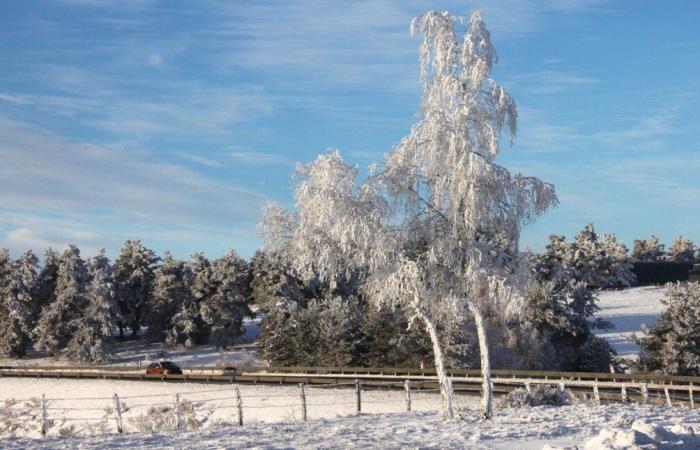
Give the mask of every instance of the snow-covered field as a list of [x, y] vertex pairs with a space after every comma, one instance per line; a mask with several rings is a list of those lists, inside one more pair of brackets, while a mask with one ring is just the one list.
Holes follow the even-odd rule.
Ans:
[[[129, 409], [123, 417], [127, 434], [115, 434], [113, 420], [102, 431], [82, 422], [75, 423], [74, 436], [59, 436], [59, 427], [66, 429], [67, 423], [53, 427], [46, 438], [22, 436], [4, 437], [0, 442], [0, 447], [12, 449], [43, 448], [277, 448], [426, 448], [535, 449], [580, 446], [589, 441], [593, 442], [589, 448], [630, 448], [630, 444], [651, 444], [650, 448], [665, 448], [657, 445], [660, 441], [684, 442], [684, 446], [675, 445], [669, 448], [700, 448], [700, 443], [689, 433], [700, 432], [700, 410], [651, 406], [614, 404], [598, 406], [582, 403], [570, 406], [499, 410], [492, 421], [479, 421], [475, 398], [460, 397], [461, 419], [454, 423], [442, 423], [436, 412], [440, 401], [434, 393], [413, 395], [413, 411], [405, 413], [405, 397], [401, 391], [363, 391], [363, 414], [355, 416], [354, 390], [325, 390], [310, 388], [307, 399], [309, 404], [309, 422], [301, 422], [299, 388], [288, 386], [240, 386], [244, 404], [244, 427], [237, 427], [235, 408], [206, 410], [207, 405], [233, 405], [233, 386], [122, 382], [110, 382], [94, 380], [5, 380], [0, 383], [0, 398], [45, 394], [50, 398], [82, 397], [105, 397], [105, 400], [75, 400], [49, 403], [55, 407], [77, 407], [84, 411], [49, 410], [52, 415], [61, 413], [91, 415], [87, 408], [109, 406], [111, 392], [119, 392]], [[158, 413], [145, 414], [144, 403], [171, 405], [174, 392], [181, 392], [181, 398], [201, 402], [195, 409], [199, 417], [208, 417], [199, 430], [166, 429], [173, 426], [172, 420], [160, 431], [137, 431], [160, 418]], [[628, 446], [605, 447], [605, 440]], [[208, 388], [224, 390], [200, 392]], [[166, 419], [172, 417], [172, 412], [166, 412]]]
[[664, 287], [638, 287], [617, 291], [613, 290], [601, 291], [600, 296], [600, 303], [601, 311], [596, 315], [613, 323], [616, 328], [605, 331], [600, 331], [596, 333], [610, 342], [621, 357], [636, 357], [639, 351], [639, 346], [626, 340], [635, 333], [640, 333], [643, 325], [652, 326], [655, 322], [657, 315], [665, 310], [665, 306], [661, 302], [664, 292]]
[[[239, 385], [243, 403], [244, 428], [238, 427], [235, 387], [230, 385], [92, 380], [0, 379], [0, 448], [159, 448], [163, 447], [188, 448], [365, 448], [369, 447], [398, 448], [412, 447], [520, 449], [539, 449], [544, 447], [617, 448], [700, 448], [700, 443], [689, 433], [700, 432], [700, 410], [629, 404], [594, 405], [583, 403], [570, 406], [499, 410], [493, 421], [479, 422], [475, 397], [458, 397], [463, 417], [458, 422], [445, 424], [438, 418], [439, 398], [435, 392], [413, 393], [412, 412], [405, 412], [405, 394], [400, 391], [363, 391], [361, 416], [355, 415], [355, 393], [353, 389], [309, 387], [307, 391], [308, 422], [302, 422], [300, 388], [295, 386]], [[601, 291], [599, 316], [614, 323], [617, 328], [598, 334], [609, 340], [622, 356], [633, 357], [639, 349], [625, 338], [641, 330], [642, 324], [651, 325], [662, 310], [663, 287], [641, 287], [618, 291]], [[183, 365], [231, 364], [256, 363], [254, 349], [246, 344], [222, 353], [209, 345], [190, 350], [166, 350], [159, 344], [145, 345], [136, 341], [120, 344], [117, 362], [128, 365], [141, 365], [152, 360], [169, 359]], [[40, 438], [41, 414], [37, 401], [43, 393], [48, 400], [50, 426], [48, 438]], [[124, 405], [124, 435], [117, 435], [113, 396], [116, 392]], [[176, 395], [185, 407], [181, 419], [188, 429], [174, 430], [175, 419], [171, 409]], [[257, 321], [248, 323], [247, 343], [251, 343], [257, 334]], [[34, 358], [30, 363], [48, 364], [48, 358]], [[13, 423], [20, 425], [13, 432], [7, 427]]]

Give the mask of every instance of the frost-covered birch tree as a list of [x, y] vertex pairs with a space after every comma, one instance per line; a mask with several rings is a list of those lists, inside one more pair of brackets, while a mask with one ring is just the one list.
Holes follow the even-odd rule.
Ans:
[[113, 312], [116, 307], [114, 297], [112, 269], [103, 249], [96, 256], [88, 261], [87, 268], [89, 280], [86, 287], [85, 298], [85, 307], [81, 309], [77, 317], [72, 321], [71, 326], [74, 330], [65, 350], [66, 356], [72, 360], [84, 362], [106, 362], [114, 349], [114, 343], [112, 334], [113, 326]]
[[289, 213], [277, 205], [267, 205], [262, 223], [263, 234], [273, 247], [284, 248], [301, 275], [317, 274], [332, 279], [365, 272], [364, 286], [369, 297], [410, 309], [414, 320], [421, 321], [431, 339], [442, 396], [444, 419], [454, 417], [450, 390], [436, 324], [469, 311], [476, 323], [481, 359], [484, 418], [493, 415], [487, 316], [518, 312], [519, 294], [525, 274], [521, 267], [518, 249], [520, 228], [557, 203], [553, 186], [537, 179], [516, 174], [495, 163], [504, 129], [512, 139], [516, 130], [515, 101], [488, 76], [497, 59], [489, 34], [478, 12], [472, 15], [469, 28], [460, 44], [454, 29], [456, 18], [446, 13], [429, 12], [413, 20], [412, 32], [425, 34], [419, 55], [423, 95], [418, 122], [394, 150], [386, 155], [383, 165], [363, 183], [357, 183], [357, 169], [344, 163], [337, 152], [321, 156], [311, 164], [298, 166], [297, 175], [302, 178], [295, 192], [296, 213]]
[[0, 300], [4, 313], [3, 324], [0, 328], [0, 356], [23, 357], [26, 353], [26, 345], [29, 340], [33, 326], [33, 312], [34, 296], [38, 278], [37, 272], [38, 258], [29, 250], [22, 254], [19, 258], [11, 263], [8, 282], [0, 288]]

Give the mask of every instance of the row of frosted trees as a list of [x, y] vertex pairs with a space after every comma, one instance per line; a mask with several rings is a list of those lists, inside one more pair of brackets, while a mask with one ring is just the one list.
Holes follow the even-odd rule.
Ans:
[[660, 242], [657, 237], [652, 235], [651, 238], [644, 240], [635, 240], [631, 256], [634, 261], [644, 261], [657, 262], [661, 261], [682, 262], [689, 262], [700, 261], [700, 250], [692, 240], [679, 236], [674, 239], [666, 252], [665, 245]]
[[48, 353], [56, 358], [63, 355], [72, 360], [96, 362], [108, 360], [114, 349], [116, 330], [122, 339], [128, 330], [136, 338], [145, 326], [145, 337], [150, 341], [163, 341], [170, 345], [182, 344], [189, 346], [210, 342], [221, 348], [231, 345], [244, 333], [243, 318], [252, 314], [248, 306], [251, 274], [248, 263], [232, 251], [217, 260], [209, 261], [200, 253], [196, 253], [186, 262], [175, 259], [168, 252], [161, 259], [136, 240], [126, 242], [119, 256], [112, 266], [103, 251], [86, 261], [82, 259], [78, 248], [70, 244], [61, 254], [49, 248], [40, 268], [37, 256], [28, 250], [12, 261], [7, 250], [0, 250], [0, 322], [4, 324], [0, 332], [0, 355], [7, 357], [24, 357], [31, 343], [35, 350]]

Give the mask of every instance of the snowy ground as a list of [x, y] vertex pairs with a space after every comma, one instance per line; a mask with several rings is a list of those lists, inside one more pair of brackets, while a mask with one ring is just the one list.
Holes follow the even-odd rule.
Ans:
[[613, 330], [601, 331], [596, 333], [610, 342], [621, 357], [636, 357], [640, 348], [626, 339], [635, 333], [640, 333], [643, 325], [652, 326], [655, 322], [657, 315], [665, 310], [665, 306], [661, 302], [664, 291], [664, 287], [638, 287], [618, 291], [612, 290], [600, 292], [600, 304], [601, 310], [596, 316], [612, 322], [615, 326]]
[[[260, 365], [256, 355], [256, 350], [254, 342], [259, 332], [261, 317], [254, 319], [245, 319], [244, 324], [246, 332], [240, 340], [240, 344], [226, 350], [218, 349], [211, 345], [204, 345], [189, 349], [179, 346], [175, 348], [168, 348], [162, 343], [147, 344], [140, 340], [120, 342], [112, 364], [130, 366], [147, 366], [151, 361], [169, 360], [183, 366], [223, 365], [240, 366]], [[11, 359], [0, 359], [0, 364], [5, 365], [66, 365], [72, 362], [65, 360], [54, 360], [46, 355], [31, 351], [23, 360]]]
[[[599, 406], [582, 403], [570, 406], [498, 410], [493, 421], [479, 422], [474, 397], [460, 398], [461, 419], [454, 423], [442, 423], [436, 412], [440, 401], [434, 393], [413, 395], [413, 412], [404, 412], [405, 398], [401, 391], [368, 391], [363, 394], [363, 414], [354, 416], [354, 391], [309, 389], [309, 422], [301, 422], [299, 389], [291, 386], [240, 386], [243, 397], [245, 426], [235, 426], [235, 409], [217, 409], [207, 412], [206, 406], [231, 404], [233, 386], [122, 382], [109, 382], [97, 380], [31, 380], [4, 379], [0, 383], [0, 399], [14, 398], [16, 393], [35, 396], [45, 392], [48, 398], [81, 397], [104, 397], [103, 401], [75, 400], [49, 403], [55, 408], [82, 408], [79, 412], [50, 409], [51, 414], [91, 414], [87, 408], [101, 407], [114, 391], [119, 392], [131, 408], [123, 418], [128, 432], [121, 435], [115, 434], [112, 420], [103, 430], [79, 421], [72, 433], [67, 431], [68, 423], [54, 425], [47, 438], [39, 438], [37, 431], [29, 437], [20, 432], [14, 437], [5, 436], [0, 442], [0, 447], [11, 449], [44, 448], [258, 448], [426, 448], [533, 449], [581, 446], [591, 441], [589, 448], [601, 449], [613, 443], [620, 448], [630, 448], [630, 444], [649, 444], [653, 446], [636, 448], [666, 448], [658, 442], [667, 441], [677, 444], [683, 439], [685, 446], [674, 445], [667, 448], [700, 448], [700, 441], [694, 441], [690, 431], [700, 432], [700, 410], [654, 406], [612, 404]], [[174, 430], [172, 421], [159, 431], [138, 431], [159, 418], [158, 412], [144, 415], [143, 403], [171, 405], [174, 392], [181, 392], [181, 398], [203, 402], [194, 409], [207, 419], [199, 430]], [[61, 428], [76, 436], [59, 436]], [[226, 390], [204, 392], [207, 388]], [[36, 417], [23, 423], [37, 422]], [[165, 412], [166, 420], [172, 413]]]

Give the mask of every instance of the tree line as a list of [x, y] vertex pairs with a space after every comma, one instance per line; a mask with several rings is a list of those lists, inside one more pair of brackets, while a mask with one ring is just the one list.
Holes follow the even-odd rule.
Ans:
[[243, 318], [252, 315], [249, 305], [251, 301], [250, 286], [251, 271], [248, 263], [233, 251], [211, 262], [200, 253], [196, 253], [187, 261], [176, 260], [168, 252], [161, 258], [137, 240], [128, 240], [124, 245], [113, 265], [102, 251], [85, 261], [76, 245], [70, 245], [62, 252], [46, 249], [42, 266], [30, 249], [12, 261], [7, 250], [0, 250], [0, 323], [4, 324], [0, 332], [0, 356], [24, 358], [30, 345], [37, 351], [45, 352], [56, 358], [62, 355], [74, 361], [100, 362], [109, 360], [115, 348], [115, 335], [123, 340], [128, 332], [135, 339], [145, 327], [144, 337], [149, 341], [189, 347], [210, 342], [225, 349], [244, 333]]

